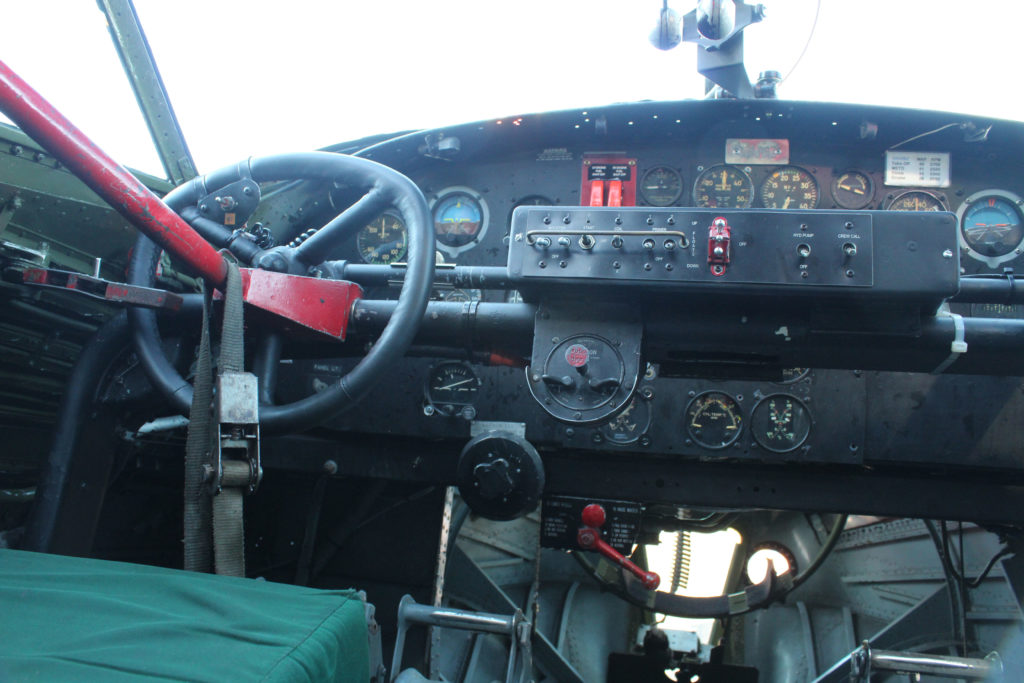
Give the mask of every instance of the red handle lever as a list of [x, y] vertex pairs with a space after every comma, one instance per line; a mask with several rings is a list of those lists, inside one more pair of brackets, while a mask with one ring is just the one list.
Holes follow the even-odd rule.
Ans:
[[595, 551], [637, 576], [648, 590], [655, 590], [660, 584], [660, 577], [657, 573], [644, 570], [616, 550], [601, 538], [601, 532], [599, 528], [605, 522], [605, 513], [602, 507], [596, 504], [590, 504], [584, 509], [581, 516], [585, 526], [580, 528], [577, 535], [577, 543], [582, 549]]

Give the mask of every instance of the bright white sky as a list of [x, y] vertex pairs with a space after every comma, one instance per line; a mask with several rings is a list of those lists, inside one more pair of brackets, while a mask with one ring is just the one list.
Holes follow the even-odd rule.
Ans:
[[[660, 0], [461, 0], [434, 3], [423, 0], [293, 0], [230, 2], [211, 0], [136, 0], [137, 8], [199, 170], [206, 172], [250, 155], [307, 150], [376, 133], [444, 125], [514, 114], [642, 99], [683, 99], [703, 96], [703, 80], [695, 73], [695, 46], [685, 45], [660, 53], [646, 41], [661, 6]], [[817, 30], [800, 65], [779, 90], [783, 98], [860, 102], [952, 110], [1006, 118], [1023, 118], [1024, 100], [1011, 75], [1017, 71], [1024, 4], [1013, 0], [967, 3], [960, 1], [822, 0]], [[0, 56], [121, 163], [163, 175], [94, 0], [8, 0]], [[815, 14], [816, 0], [766, 0], [768, 19], [746, 31], [746, 60], [750, 75], [771, 67], [786, 75], [806, 42]], [[669, 4], [682, 14], [696, 3], [674, 0]]]

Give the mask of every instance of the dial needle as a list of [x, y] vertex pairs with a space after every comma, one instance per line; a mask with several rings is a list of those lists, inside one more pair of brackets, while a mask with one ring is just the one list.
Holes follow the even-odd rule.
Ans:
[[437, 391], [443, 391], [451, 389], [467, 383], [474, 382], [473, 377], [468, 379], [462, 380], [448, 385], [437, 388]]

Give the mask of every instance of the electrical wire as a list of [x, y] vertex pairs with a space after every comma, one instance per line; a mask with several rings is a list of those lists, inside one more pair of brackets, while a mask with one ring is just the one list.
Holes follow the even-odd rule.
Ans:
[[893, 145], [887, 148], [887, 151], [892, 150], [914, 141], [940, 132], [953, 127], [961, 127], [965, 125], [960, 122], [954, 122], [939, 127], [911, 137]]
[[815, 15], [810, 32], [801, 52], [797, 59], [788, 71], [785, 77], [780, 80], [779, 85], [783, 83], [791, 76], [793, 72], [801, 62], [807, 51], [815, 33], [816, 28], [820, 14], [821, 4], [821, 0], [817, 0]]
[[961, 642], [960, 628], [962, 623], [961, 617], [963, 606], [959, 601], [960, 594], [955, 577], [955, 572], [944, 550], [944, 544], [935, 525], [932, 520], [924, 520], [925, 526], [934, 544], [943, 569], [949, 595], [951, 627], [954, 642]]

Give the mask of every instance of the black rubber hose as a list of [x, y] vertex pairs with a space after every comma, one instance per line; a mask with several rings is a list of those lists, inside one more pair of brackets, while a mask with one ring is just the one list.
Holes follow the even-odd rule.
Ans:
[[[312, 152], [254, 159], [187, 182], [169, 193], [163, 200], [177, 212], [209, 193], [208, 188], [218, 188], [244, 177], [260, 182], [298, 178], [329, 180], [340, 179], [359, 184], [367, 190], [373, 187], [388, 193], [390, 201], [406, 220], [409, 230], [409, 262], [401, 294], [389, 322], [370, 351], [351, 372], [330, 388], [288, 405], [264, 407], [261, 411], [261, 429], [267, 434], [307, 429], [350, 407], [369, 391], [410, 345], [425, 311], [433, 278], [434, 254], [434, 234], [429, 224], [429, 212], [422, 194], [412, 181], [390, 168], [365, 160], [327, 153]], [[136, 349], [141, 363], [151, 381], [179, 411], [186, 412], [191, 404], [191, 388], [163, 354], [155, 312], [135, 307], [130, 313]], [[136, 244], [129, 272], [129, 283], [152, 287], [158, 250], [148, 238], [140, 236]]]
[[130, 329], [126, 315], [122, 312], [103, 325], [83, 349], [65, 386], [58, 412], [54, 435], [47, 460], [37, 487], [35, 501], [27, 520], [22, 545], [23, 549], [49, 553], [56, 534], [65, 491], [71, 478], [72, 466], [79, 435], [83, 426], [90, 420], [91, 408], [100, 382], [113, 361], [128, 346]]

